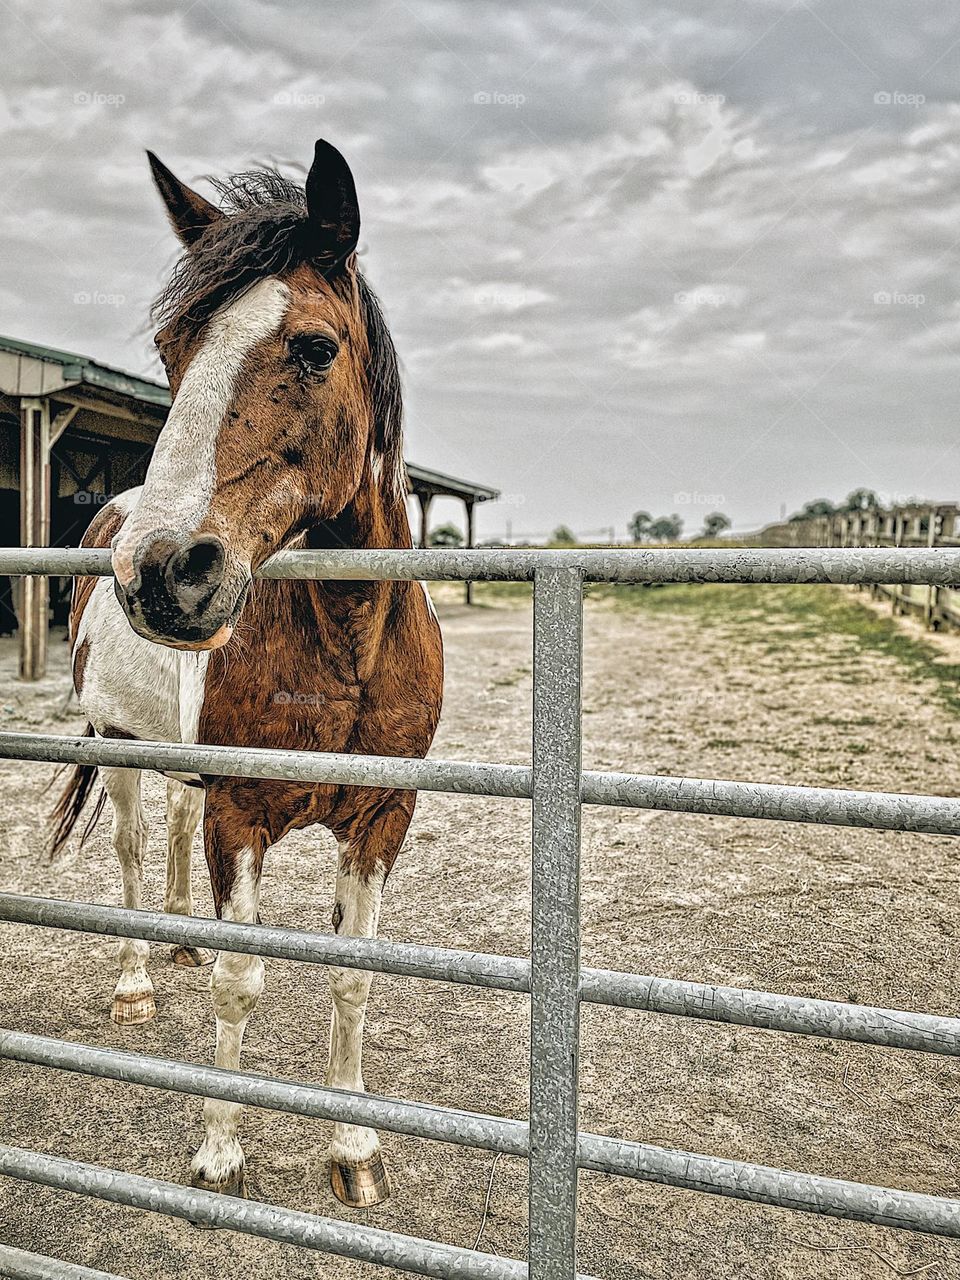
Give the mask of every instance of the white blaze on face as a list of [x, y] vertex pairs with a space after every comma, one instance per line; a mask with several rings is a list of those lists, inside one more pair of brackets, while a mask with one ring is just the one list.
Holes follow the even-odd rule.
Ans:
[[152, 456], [139, 504], [122, 529], [113, 553], [113, 572], [124, 586], [135, 577], [133, 555], [145, 537], [155, 530], [189, 533], [197, 529], [209, 509], [215, 482], [216, 440], [234, 396], [236, 380], [245, 357], [262, 341], [277, 332], [290, 303], [289, 287], [273, 277], [259, 282], [216, 314], [207, 325], [201, 345], [190, 362]]

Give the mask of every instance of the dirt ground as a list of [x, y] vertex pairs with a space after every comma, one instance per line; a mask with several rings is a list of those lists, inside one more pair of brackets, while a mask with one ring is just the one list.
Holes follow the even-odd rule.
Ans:
[[[931, 656], [843, 588], [711, 588], [638, 591], [590, 598], [587, 609], [584, 767], [960, 794], [960, 757], [950, 645]], [[954, 839], [608, 809], [584, 810], [584, 964], [949, 1014], [957, 1012], [960, 846]], [[947, 1059], [587, 1006], [583, 1029], [582, 1127], [674, 1147], [945, 1195], [960, 1195], [959, 1064]], [[787, 1280], [921, 1275], [936, 1280], [960, 1279], [960, 1244], [587, 1174], [581, 1178], [580, 1270], [610, 1280]], [[384, 905], [382, 937], [513, 954], [528, 953], [529, 806], [517, 802], [424, 795]], [[367, 1087], [376, 1092], [517, 1117], [524, 1116], [527, 1069], [525, 1001], [513, 996], [385, 977], [374, 983], [365, 1049]], [[0, 1179], [0, 1240], [141, 1280], [285, 1280], [398, 1274]], [[117, 944], [107, 939], [0, 926], [0, 1008], [7, 1027], [192, 1061], [209, 1061], [213, 1034], [205, 971], [177, 970], [159, 946], [151, 963], [160, 1014], [148, 1027], [120, 1029], [108, 1019]], [[0, 1062], [0, 1124], [5, 1142], [180, 1181], [199, 1136], [199, 1100]], [[530, 757], [531, 670], [530, 605], [522, 593], [488, 588], [471, 611], [449, 589], [438, 593], [448, 656], [447, 700], [435, 756], [525, 763]], [[482, 1229], [483, 1250], [524, 1257], [524, 1162], [384, 1134], [396, 1195], [386, 1207], [351, 1215], [360, 1222], [471, 1247]], [[51, 867], [42, 854], [50, 767], [0, 761], [0, 884], [12, 890], [115, 903], [120, 889], [106, 826]], [[318, 1081], [323, 1075], [330, 1001], [321, 969], [268, 961], [265, 995], [247, 1033], [243, 1066], [267, 1074]], [[313, 1212], [348, 1217], [328, 1191], [325, 1157], [329, 1125], [270, 1112], [248, 1111], [243, 1128], [253, 1197]], [[268, 855], [262, 916], [270, 924], [328, 928], [334, 844], [320, 830], [292, 835]], [[31, 689], [17, 684], [13, 643], [0, 648], [0, 724], [11, 729], [74, 731], [79, 721], [67, 705], [66, 646], [54, 639], [50, 677]], [[147, 872], [147, 905], [160, 906], [164, 857], [159, 781], [146, 785], [153, 824]], [[194, 871], [199, 912], [212, 907], [199, 853]]]

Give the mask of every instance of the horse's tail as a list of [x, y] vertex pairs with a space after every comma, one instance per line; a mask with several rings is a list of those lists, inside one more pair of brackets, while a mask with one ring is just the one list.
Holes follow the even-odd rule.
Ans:
[[[51, 813], [51, 819], [56, 823], [50, 843], [50, 854], [53, 858], [60, 852], [70, 836], [88, 801], [97, 779], [98, 767], [94, 765], [77, 764], [70, 772], [66, 786]], [[106, 801], [106, 792], [101, 789], [92, 812], [81, 837], [81, 844], [88, 838], [100, 817]], [[93, 726], [89, 723], [84, 732], [83, 737], [93, 737], [95, 733]]]

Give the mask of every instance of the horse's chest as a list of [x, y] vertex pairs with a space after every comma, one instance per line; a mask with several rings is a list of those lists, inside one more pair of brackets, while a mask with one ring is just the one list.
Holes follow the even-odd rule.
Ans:
[[361, 716], [363, 696], [349, 651], [319, 654], [310, 649], [297, 654], [257, 647], [246, 654], [211, 654], [199, 727], [200, 741], [300, 750], [337, 751], [347, 750]]

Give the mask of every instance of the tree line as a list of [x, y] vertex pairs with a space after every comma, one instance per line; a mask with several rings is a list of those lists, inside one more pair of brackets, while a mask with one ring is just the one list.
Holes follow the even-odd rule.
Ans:
[[[680, 540], [684, 527], [683, 520], [676, 514], [654, 518], [649, 512], [637, 511], [628, 524], [629, 537], [635, 542], [674, 542]], [[431, 546], [441, 548], [457, 548], [464, 545], [464, 536], [454, 523], [446, 523], [431, 530], [428, 541]], [[723, 512], [712, 512], [705, 517], [702, 530], [698, 536], [702, 538], [717, 538], [732, 527], [731, 519]], [[574, 546], [578, 541], [576, 534], [564, 523], [555, 528], [550, 536], [550, 544], [557, 546]]]
[[823, 516], [850, 514], [880, 509], [884, 505], [876, 492], [866, 488], [857, 488], [838, 504], [828, 499], [816, 499], [805, 503], [803, 507], [788, 518], [788, 522], [793, 523]]
[[[865, 488], [856, 488], [843, 500], [836, 503], [828, 499], [820, 498], [809, 501], [798, 511], [788, 517], [788, 522], [793, 523], [818, 517], [861, 512], [879, 509], [884, 505], [876, 491]], [[653, 517], [648, 511], [636, 511], [628, 525], [629, 536], [635, 542], [677, 542], [683, 535], [684, 521], [676, 514]], [[431, 530], [429, 540], [432, 547], [458, 547], [463, 545], [463, 535], [456, 525], [448, 523]], [[722, 512], [711, 512], [705, 518], [698, 537], [709, 539], [717, 538], [732, 527], [731, 519]], [[555, 545], [568, 546], [577, 544], [577, 537], [568, 526], [561, 524], [551, 534], [550, 542]]]
[[[647, 511], [637, 511], [628, 525], [630, 536], [634, 542], [658, 541], [663, 542], [680, 540], [683, 529], [683, 520], [676, 514], [654, 518]], [[716, 538], [732, 527], [730, 518], [722, 512], [712, 512], [705, 517], [702, 531], [699, 536], [703, 538]]]

